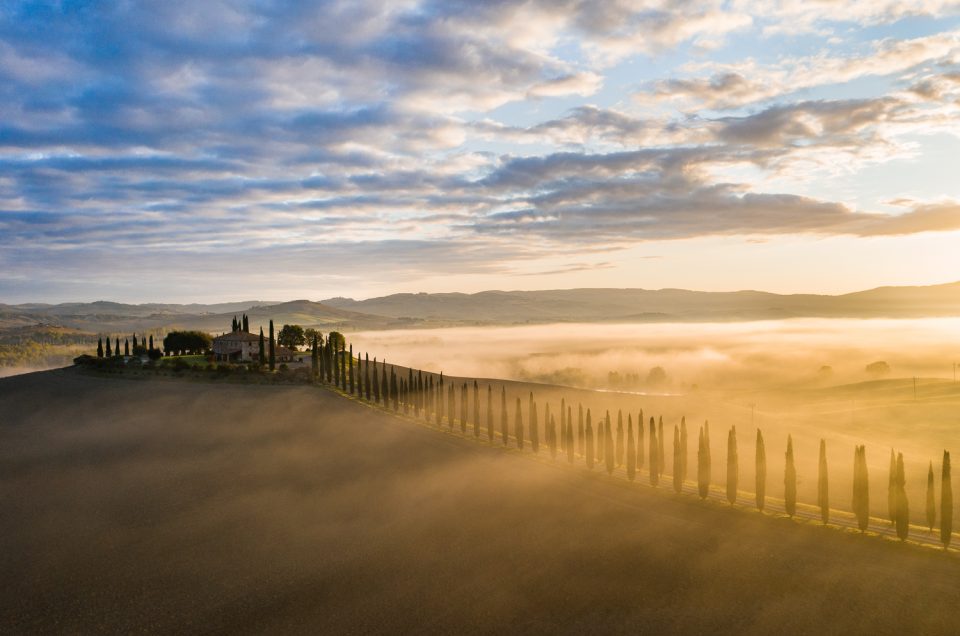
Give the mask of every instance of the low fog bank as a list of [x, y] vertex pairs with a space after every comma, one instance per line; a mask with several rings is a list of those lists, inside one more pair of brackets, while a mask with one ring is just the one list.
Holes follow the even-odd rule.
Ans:
[[957, 562], [952, 555], [900, 546], [659, 493], [581, 470], [558, 470], [555, 465], [395, 418], [313, 387], [211, 385], [197, 382], [87, 377], [69, 370], [0, 380], [5, 416], [0, 427], [0, 518], [0, 624], [5, 632], [330, 633], [741, 633], [810, 632], [951, 633], [958, 618]]
[[[760, 388], [774, 386], [825, 386], [894, 377], [929, 377], [952, 378], [953, 362], [960, 362], [960, 318], [904, 320], [799, 319], [734, 323], [577, 324], [357, 332], [349, 337], [360, 349], [415, 368], [468, 377], [489, 377], [559, 383], [595, 388], [683, 392], [698, 389]], [[867, 365], [885, 361], [887, 368], [879, 365], [868, 372]], [[663, 377], [649, 372], [658, 367], [664, 370]]]

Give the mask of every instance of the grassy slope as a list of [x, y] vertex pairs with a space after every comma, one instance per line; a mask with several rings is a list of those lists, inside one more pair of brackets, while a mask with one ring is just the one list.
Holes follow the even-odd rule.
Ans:
[[94, 378], [63, 370], [0, 380], [4, 416], [0, 428], [0, 632], [133, 631], [251, 633], [423, 632], [720, 633], [951, 633], [960, 618], [960, 564], [952, 555], [892, 544], [618, 486], [605, 479], [576, 474], [387, 416], [319, 389]]

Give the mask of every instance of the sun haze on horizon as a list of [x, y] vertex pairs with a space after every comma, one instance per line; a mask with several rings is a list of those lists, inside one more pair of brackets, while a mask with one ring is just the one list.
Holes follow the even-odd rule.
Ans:
[[369, 297], [397, 292], [606, 287], [840, 293], [886, 285], [920, 285], [957, 281], [956, 246], [960, 240], [960, 187], [954, 160], [960, 153], [960, 6], [950, 2], [858, 1], [835, 12], [833, 3], [724, 0], [701, 2], [388, 2], [316, 3], [132, 2], [101, 5], [12, 1], [0, 8], [0, 299], [4, 303], [106, 299], [124, 302]]

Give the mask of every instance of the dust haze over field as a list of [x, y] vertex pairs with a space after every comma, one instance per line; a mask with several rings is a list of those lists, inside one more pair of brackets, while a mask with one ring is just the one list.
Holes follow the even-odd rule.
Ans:
[[61, 371], [7, 378], [0, 383], [5, 416], [0, 435], [0, 575], [0, 622], [7, 632], [322, 633], [775, 633], [788, 626], [792, 632], [951, 633], [957, 621], [956, 556], [814, 527], [659, 492], [509, 450], [383, 413], [319, 387], [241, 386], [159, 378], [134, 380]]
[[[854, 446], [866, 444], [871, 490], [871, 514], [884, 519], [887, 513], [886, 491], [891, 447], [904, 454], [912, 522], [922, 523], [928, 461], [933, 461], [937, 475], [943, 450], [960, 449], [960, 384], [953, 383], [953, 360], [960, 357], [943, 345], [960, 339], [960, 319], [939, 318], [912, 320], [799, 320], [704, 324], [564, 325], [371, 332], [350, 335], [359, 350], [386, 354], [388, 361], [457, 376], [543, 382], [544, 386], [508, 385], [526, 403], [528, 388], [555, 413], [563, 400], [592, 409], [595, 419], [609, 410], [615, 419], [619, 410], [636, 421], [642, 408], [645, 418], [663, 416], [668, 449], [671, 445], [673, 427], [685, 416], [693, 440], [690, 453], [695, 456], [697, 427], [710, 420], [715, 481], [722, 483], [728, 428], [737, 426], [741, 488], [753, 490], [755, 429], [761, 428], [766, 440], [770, 494], [782, 498], [785, 442], [791, 434], [795, 444], [800, 501], [816, 502], [818, 444], [825, 439], [830, 471], [830, 504], [835, 508], [850, 510]], [[639, 374], [639, 383], [611, 383], [610, 372]], [[656, 365], [666, 369], [666, 382], [648, 384], [648, 371]], [[866, 366], [877, 361], [887, 361], [891, 372], [879, 375], [866, 372]], [[502, 383], [491, 380], [495, 392]]]

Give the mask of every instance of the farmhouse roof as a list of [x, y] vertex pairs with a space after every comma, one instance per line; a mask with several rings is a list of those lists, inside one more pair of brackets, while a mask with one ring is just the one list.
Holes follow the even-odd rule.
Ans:
[[222, 335], [214, 338], [213, 341], [227, 341], [231, 342], [246, 341], [259, 341], [259, 336], [257, 335], [240, 330], [231, 333]]

